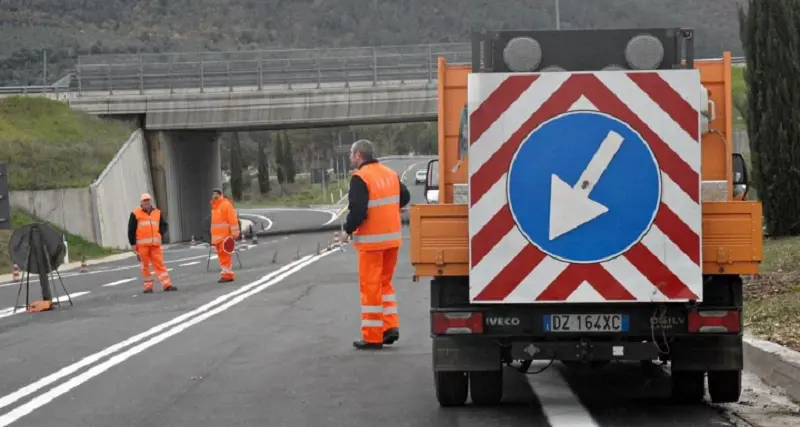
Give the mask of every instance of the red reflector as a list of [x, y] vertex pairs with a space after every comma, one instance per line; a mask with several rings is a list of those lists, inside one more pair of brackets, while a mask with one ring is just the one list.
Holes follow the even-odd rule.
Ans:
[[688, 322], [688, 332], [729, 333], [736, 333], [740, 332], [740, 313], [737, 311], [698, 311], [689, 313]]
[[433, 313], [432, 318], [432, 328], [434, 334], [474, 334], [483, 332], [483, 316], [482, 312], [448, 312], [446, 313]]

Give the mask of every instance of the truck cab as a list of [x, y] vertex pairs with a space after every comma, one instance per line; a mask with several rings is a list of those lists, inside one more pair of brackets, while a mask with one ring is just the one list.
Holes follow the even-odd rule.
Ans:
[[428, 164], [425, 192], [428, 203], [411, 207], [411, 260], [417, 277], [430, 277], [434, 383], [440, 405], [484, 404], [497, 404], [503, 399], [503, 366], [512, 366], [525, 373], [535, 361], [598, 365], [614, 361], [661, 362], [670, 366], [673, 398], [698, 402], [705, 394], [705, 376], [712, 402], [735, 402], [740, 397], [742, 361], [742, 274], [756, 274], [762, 257], [761, 204], [746, 200], [747, 172], [743, 157], [731, 151], [732, 113], [729, 52], [720, 60], [696, 61], [693, 56], [693, 31], [684, 28], [547, 31], [497, 31], [473, 34], [473, 65], [450, 65], [439, 59], [439, 157]]

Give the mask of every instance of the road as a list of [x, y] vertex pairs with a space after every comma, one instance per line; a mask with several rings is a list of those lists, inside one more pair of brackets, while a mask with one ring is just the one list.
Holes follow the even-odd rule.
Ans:
[[[506, 371], [507, 398], [502, 408], [439, 408], [435, 398], [431, 371], [427, 282], [412, 282], [407, 230], [395, 278], [402, 334], [399, 342], [381, 352], [358, 352], [350, 344], [359, 337], [360, 321], [356, 255], [351, 247], [316, 254], [318, 245], [327, 245], [331, 233], [303, 234], [263, 239], [240, 253], [243, 268], [236, 268], [237, 282], [217, 284], [218, 266], [215, 259], [206, 273], [207, 247], [174, 247], [165, 254], [179, 292], [143, 295], [133, 259], [90, 267], [90, 273], [65, 276], [64, 283], [73, 294], [75, 306], [38, 314], [17, 313], [0, 318], [0, 426], [70, 427], [197, 426], [390, 426], [394, 427], [443, 426], [733, 426], [730, 413], [763, 415], [757, 426], [788, 426], [800, 420], [786, 414], [797, 407], [779, 406], [771, 392], [749, 377], [743, 404], [721, 408], [705, 405], [677, 407], [668, 403], [669, 383], [659, 369], [644, 377], [638, 365], [614, 365], [592, 374], [570, 371], [557, 363], [535, 376]], [[15, 286], [0, 287], [0, 301], [13, 306]], [[414, 202], [422, 201], [420, 186], [411, 184]], [[395, 162], [397, 170], [409, 168], [409, 162]]]

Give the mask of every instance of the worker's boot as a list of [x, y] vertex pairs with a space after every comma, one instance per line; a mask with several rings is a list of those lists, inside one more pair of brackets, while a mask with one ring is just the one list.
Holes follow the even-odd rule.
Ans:
[[151, 288], [145, 288], [143, 291], [144, 294], [148, 294], [153, 293], [153, 289]]
[[360, 340], [361, 341], [357, 341], [353, 342], [353, 345], [356, 349], [361, 350], [379, 350], [383, 348], [383, 344], [381, 343], [371, 343]]
[[220, 278], [218, 281], [218, 283], [222, 283], [233, 282], [234, 280], [235, 279], [227, 278]]
[[176, 291], [179, 289], [176, 286], [172, 285], [162, 290], [165, 292]]
[[383, 344], [388, 345], [390, 345], [399, 340], [399, 329], [397, 328], [390, 328], [383, 333]]

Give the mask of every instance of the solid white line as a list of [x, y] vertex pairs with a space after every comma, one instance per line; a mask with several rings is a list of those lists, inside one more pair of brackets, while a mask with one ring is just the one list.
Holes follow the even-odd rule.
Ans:
[[20, 399], [33, 393], [87, 366], [128, 346], [136, 343], [152, 335], [159, 333], [168, 328], [185, 321], [194, 316], [200, 314], [225, 301], [239, 294], [244, 293], [303, 262], [307, 261], [311, 256], [309, 255], [266, 275], [261, 278], [227, 294], [225, 294], [198, 308], [159, 325], [84, 358], [73, 364], [65, 367], [56, 372], [10, 394], [0, 398], [0, 408], [6, 407]]
[[273, 224], [273, 221], [269, 218], [265, 216], [256, 214], [244, 213], [242, 213], [241, 216], [249, 216], [257, 218], [268, 223], [268, 225], [261, 231], [267, 231], [272, 228]]
[[193, 265], [200, 264], [200, 261], [195, 261], [187, 263], [178, 265], [181, 267], [184, 267]]
[[176, 334], [217, 314], [227, 310], [248, 298], [260, 292], [281, 281], [332, 252], [328, 251], [312, 257], [307, 256], [297, 262], [290, 268], [269, 279], [265, 279], [255, 282], [257, 286], [248, 291], [241, 293], [233, 299], [206, 313], [200, 315], [164, 333], [151, 338], [146, 341], [112, 357], [108, 360], [93, 367], [81, 374], [74, 376], [69, 380], [21, 405], [0, 417], [0, 427], [5, 427], [69, 391], [112, 367]]
[[104, 287], [111, 287], [130, 282], [136, 280], [135, 276], [134, 278], [128, 278], [119, 280], [109, 283], [102, 285]]
[[[549, 425], [560, 427], [599, 427], [598, 423], [594, 420], [590, 413], [583, 405], [563, 377], [553, 365], [537, 375], [526, 375], [529, 383], [541, 405], [542, 410], [547, 418]], [[539, 371], [536, 367], [536, 362], [530, 369], [534, 371]]]

